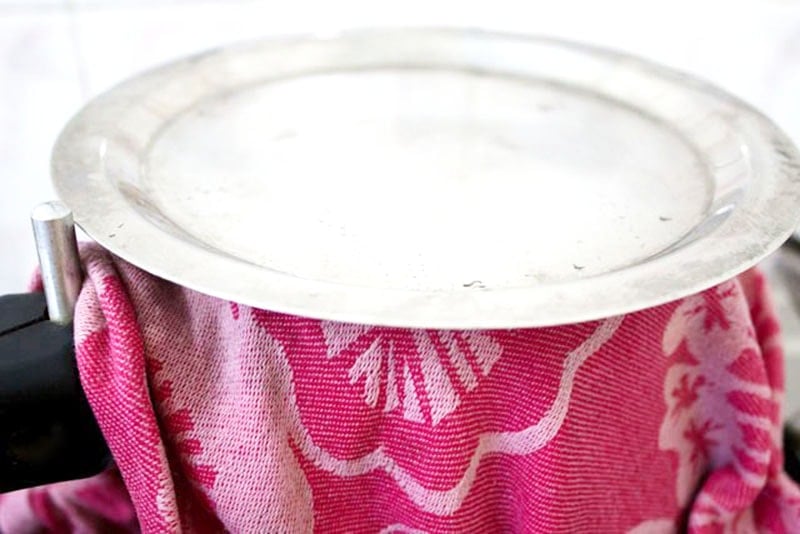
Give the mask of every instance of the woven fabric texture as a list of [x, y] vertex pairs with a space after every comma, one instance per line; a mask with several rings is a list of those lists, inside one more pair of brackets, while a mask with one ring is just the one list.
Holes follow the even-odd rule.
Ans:
[[[781, 471], [780, 429], [783, 376], [779, 330], [762, 274], [755, 270], [697, 295], [644, 311], [598, 321], [550, 328], [472, 331], [395, 329], [308, 319], [261, 310], [214, 298], [162, 281], [91, 245], [82, 253], [88, 277], [76, 310], [77, 358], [84, 390], [110, 446], [143, 532], [359, 532], [380, 533], [461, 532], [800, 532], [800, 491]], [[11, 512], [0, 499], [0, 524]]]

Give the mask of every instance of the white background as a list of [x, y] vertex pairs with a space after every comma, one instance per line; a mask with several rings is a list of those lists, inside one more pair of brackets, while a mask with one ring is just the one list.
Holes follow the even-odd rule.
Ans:
[[[692, 1], [564, 0], [514, 2], [502, 0], [464, 1], [408, 0], [391, 2], [343, 0], [332, 1], [290, 0], [175, 1], [119, 0], [0, 0], [0, 227], [0, 295], [23, 289], [35, 259], [27, 215], [33, 205], [54, 196], [49, 181], [49, 152], [61, 125], [89, 98], [137, 71], [176, 57], [229, 42], [273, 34], [327, 32], [362, 26], [453, 25], [554, 35], [624, 49], [694, 73], [715, 82], [756, 105], [775, 120], [800, 142], [800, 0], [696, 0]], [[790, 350], [787, 385], [792, 410], [800, 410], [800, 399], [791, 392], [800, 389], [800, 351]]]

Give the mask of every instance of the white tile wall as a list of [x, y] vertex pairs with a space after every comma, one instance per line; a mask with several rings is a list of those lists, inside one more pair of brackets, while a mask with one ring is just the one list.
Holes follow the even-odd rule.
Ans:
[[62, 125], [82, 102], [69, 17], [62, 11], [48, 11], [35, 13], [16, 11], [5, 15], [0, 7], [0, 258], [0, 294], [22, 287], [34, 258], [26, 212], [34, 203], [53, 196], [49, 180], [49, 167], [48, 156], [52, 142]]
[[[759, 106], [797, 139], [800, 135], [800, 0], [681, 0], [644, 2], [639, 0], [538, 0], [520, 1], [406, 0], [402, 2], [299, 0], [170, 0], [0, 0], [0, 295], [23, 288], [35, 259], [27, 218], [30, 206], [53, 195], [48, 176], [49, 151], [58, 130], [83, 101], [131, 74], [169, 59], [228, 42], [272, 34], [319, 32], [361, 26], [454, 25], [549, 34], [625, 49], [706, 77]], [[800, 354], [792, 353], [787, 371], [789, 388], [800, 389]], [[800, 410], [800, 398], [795, 399], [793, 409]]]

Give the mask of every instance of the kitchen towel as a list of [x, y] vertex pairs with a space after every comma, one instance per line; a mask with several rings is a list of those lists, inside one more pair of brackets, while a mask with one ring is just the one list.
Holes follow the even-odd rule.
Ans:
[[696, 295], [629, 315], [558, 327], [505, 330], [457, 331], [388, 328], [310, 319], [266, 311], [210, 297], [154, 277], [92, 245], [82, 251], [87, 278], [76, 309], [77, 359], [83, 387], [115, 459], [144, 532], [356, 532], [385, 533], [458, 532], [800, 532], [800, 491], [782, 471], [780, 440], [783, 373], [778, 327], [763, 276], [755, 270]]
[[39, 534], [43, 532], [59, 534], [79, 533], [84, 534], [125, 534], [139, 532], [139, 526], [133, 505], [117, 470], [113, 469], [91, 478], [60, 483], [0, 495], [0, 531], [4, 534]]

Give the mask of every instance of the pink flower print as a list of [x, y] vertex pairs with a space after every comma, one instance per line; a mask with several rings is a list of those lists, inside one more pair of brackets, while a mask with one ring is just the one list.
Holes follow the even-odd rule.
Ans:
[[700, 363], [698, 361], [689, 349], [687, 342], [685, 340], [680, 343], [675, 351], [671, 357], [674, 358], [674, 365], [681, 364], [692, 366], [696, 366]]
[[729, 330], [730, 324], [725, 307], [725, 300], [736, 296], [736, 289], [734, 284], [730, 283], [726, 283], [712, 290], [706, 291], [700, 294], [703, 302], [688, 311], [688, 315], [696, 315], [704, 312], [703, 325], [705, 332], [710, 332], [712, 328], [716, 325], [723, 330]]
[[698, 391], [700, 387], [706, 384], [706, 380], [704, 376], [699, 376], [690, 382], [689, 374], [683, 374], [680, 380], [679, 386], [672, 390], [672, 397], [676, 399], [673, 409], [673, 414], [682, 410], [690, 408], [694, 402], [699, 398]]
[[698, 426], [693, 419], [682, 435], [690, 442], [692, 449], [690, 460], [692, 463], [710, 458], [711, 448], [717, 446], [718, 442], [708, 436], [712, 431], [720, 429], [720, 425], [714, 425], [710, 419]]
[[252, 318], [279, 343], [291, 370], [290, 409], [296, 414], [290, 437], [316, 498], [336, 493], [330, 485], [355, 484], [354, 477], [367, 477], [368, 483], [388, 483], [405, 498], [408, 505], [438, 516], [456, 514], [468, 497], [486, 458], [500, 455], [525, 456], [543, 448], [554, 439], [565, 420], [578, 368], [611, 338], [623, 322], [621, 317], [575, 325], [567, 329], [537, 329], [470, 331], [399, 329], [307, 319], [252, 309]]
[[501, 347], [489, 334], [480, 332], [413, 330], [325, 322], [321, 324], [328, 344], [327, 358], [342, 358], [353, 362], [348, 371], [349, 384], [362, 384], [364, 402], [371, 408], [386, 412], [399, 411], [406, 420], [420, 423], [425, 422], [435, 426], [460, 405], [462, 397], [477, 387], [479, 378], [488, 375], [501, 354]]

